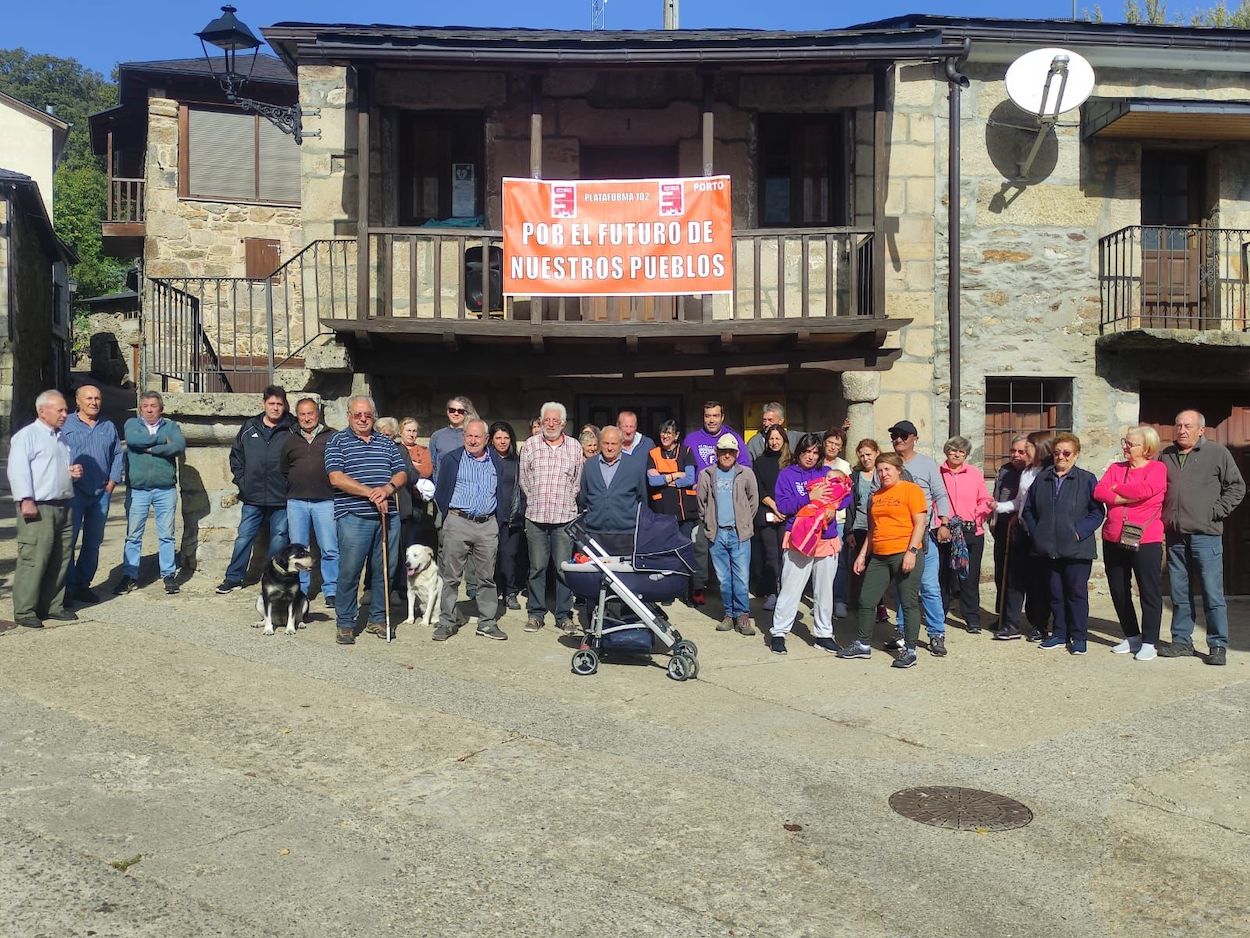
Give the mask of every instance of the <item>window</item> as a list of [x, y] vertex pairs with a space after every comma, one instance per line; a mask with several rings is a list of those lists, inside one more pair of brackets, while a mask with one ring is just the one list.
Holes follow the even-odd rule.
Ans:
[[236, 111], [182, 107], [179, 192], [181, 196], [235, 202], [269, 202], [298, 204], [300, 196], [300, 152], [292, 137], [283, 133], [266, 119]]
[[1072, 410], [1072, 378], [986, 378], [984, 473], [992, 477], [1009, 455], [1011, 438], [1017, 434], [1043, 430], [1071, 430], [1073, 425]]
[[759, 218], [761, 227], [839, 226], [846, 223], [846, 188], [842, 117], [835, 115], [761, 115], [758, 120], [759, 170]]
[[432, 220], [469, 219], [484, 214], [485, 146], [485, 123], [481, 112], [406, 112], [400, 121], [400, 225], [420, 225]]

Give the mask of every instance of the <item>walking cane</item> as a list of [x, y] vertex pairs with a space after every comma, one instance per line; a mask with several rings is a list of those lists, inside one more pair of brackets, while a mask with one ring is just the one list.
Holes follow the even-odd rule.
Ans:
[[998, 627], [1001, 628], [1003, 624], [1002, 620], [1008, 589], [1008, 580], [1011, 551], [1011, 539], [1013, 535], [1017, 516], [1013, 514], [1008, 521], [1004, 537], [1007, 545], [1004, 558], [1001, 589], [999, 590], [997, 607]]
[[[391, 607], [389, 580], [389, 565], [387, 520], [388, 512], [380, 507], [381, 517], [382, 554], [384, 587], [385, 620], [386, 640], [389, 644], [392, 640]], [[389, 499], [384, 507], [389, 509]]]

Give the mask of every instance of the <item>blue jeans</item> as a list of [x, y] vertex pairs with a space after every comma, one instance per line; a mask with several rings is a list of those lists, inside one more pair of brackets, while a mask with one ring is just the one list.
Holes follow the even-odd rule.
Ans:
[[[336, 520], [336, 532], [338, 551], [338, 572], [335, 593], [335, 608], [337, 628], [355, 628], [358, 609], [360, 578], [367, 559], [372, 555], [372, 581], [369, 585], [370, 595], [369, 623], [384, 623], [389, 597], [385, 591], [382, 551], [381, 522], [377, 514], [371, 517], [347, 515]], [[388, 518], [388, 554], [393, 558], [399, 549], [400, 525], [398, 518], [393, 515]]]
[[[72, 524], [71, 547], [71, 558], [67, 576], [67, 592], [72, 593], [89, 588], [97, 572], [100, 546], [103, 540], [111, 496], [109, 492], [103, 490], [97, 494], [81, 493], [75, 489], [71, 504]], [[82, 544], [78, 546], [80, 530], [82, 535]]]
[[1218, 535], [1194, 534], [1167, 534], [1167, 563], [1173, 614], [1171, 626], [1171, 643], [1192, 643], [1192, 636], [1195, 626], [1195, 592], [1193, 578], [1197, 578], [1201, 586], [1208, 645], [1212, 648], [1228, 646], [1228, 624], [1223, 585], [1222, 537]]
[[286, 506], [262, 506], [243, 503], [241, 518], [231, 558], [224, 579], [229, 582], [242, 583], [250, 562], [252, 547], [262, 524], [267, 520], [269, 525], [269, 558], [273, 557], [289, 544]]
[[174, 535], [175, 516], [177, 505], [177, 490], [173, 487], [168, 488], [128, 490], [127, 501], [127, 535], [124, 548], [123, 575], [137, 579], [144, 531], [150, 507], [155, 510], [160, 574], [162, 578], [173, 575], [176, 570]]
[[720, 593], [726, 616], [734, 617], [749, 613], [749, 596], [748, 592], [751, 550], [750, 540], [740, 541], [736, 530], [732, 528], [721, 528], [716, 531], [715, 540], [709, 544], [709, 555], [714, 567], [720, 586]]
[[[315, 533], [317, 547], [319, 552], [323, 594], [328, 600], [335, 596], [338, 573], [338, 557], [337, 532], [334, 516], [332, 499], [316, 500], [289, 499], [287, 505], [287, 519], [289, 542], [311, 547], [310, 534]], [[305, 570], [299, 574], [301, 590], [308, 596], [311, 574]]]
[[[940, 579], [940, 559], [938, 546], [935, 534], [931, 530], [925, 539], [924, 564], [920, 587], [920, 608], [928, 636], [945, 635], [945, 608], [942, 599]], [[904, 630], [905, 624], [900, 605], [899, 624], [900, 635]]]

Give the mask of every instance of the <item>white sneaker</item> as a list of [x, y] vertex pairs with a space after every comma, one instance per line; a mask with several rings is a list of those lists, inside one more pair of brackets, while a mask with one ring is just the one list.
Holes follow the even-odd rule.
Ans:
[[1142, 661], [1154, 660], [1157, 656], [1156, 647], [1152, 644], [1143, 643], [1135, 655], [1135, 660]]
[[1119, 654], [1123, 654], [1136, 653], [1142, 646], [1140, 638], [1127, 638], [1115, 646], [1111, 649], [1112, 653]]

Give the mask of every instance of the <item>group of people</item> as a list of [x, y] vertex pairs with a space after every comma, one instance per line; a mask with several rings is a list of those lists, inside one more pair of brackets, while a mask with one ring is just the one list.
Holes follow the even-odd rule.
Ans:
[[[968, 458], [972, 445], [960, 435], [945, 441], [942, 464], [917, 451], [918, 429], [905, 419], [890, 427], [891, 452], [864, 438], [846, 461], [844, 429], [817, 434], [786, 429], [783, 405], [770, 402], [750, 446], [726, 421], [722, 403], [706, 402], [700, 427], [684, 436], [674, 420], [659, 425], [656, 442], [640, 432], [636, 413], [622, 410], [615, 425], [567, 435], [568, 413], [560, 402], [547, 402], [521, 442], [507, 422], [485, 423], [463, 395], [447, 401], [447, 423], [421, 445], [417, 420], [379, 417], [370, 397], [349, 400], [346, 430], [327, 429], [317, 400], [302, 398], [291, 415], [283, 388], [265, 388], [261, 413], [243, 423], [231, 448], [230, 465], [241, 503], [240, 525], [219, 594], [242, 588], [258, 533], [267, 526], [270, 557], [292, 543], [318, 546], [324, 604], [335, 612], [337, 642], [355, 642], [362, 572], [370, 606], [364, 631], [386, 635], [388, 589], [403, 590], [405, 550], [420, 542], [436, 551], [443, 584], [434, 641], [451, 639], [463, 623], [457, 606], [462, 582], [478, 608], [477, 635], [502, 641], [501, 608], [518, 609], [524, 591], [527, 633], [543, 629], [549, 614], [558, 630], [573, 631], [574, 601], [559, 568], [575, 552], [568, 525], [576, 516], [609, 551], [627, 552], [639, 509], [670, 515], [695, 544], [696, 565], [687, 602], [703, 607], [713, 571], [724, 611], [716, 629], [753, 636], [750, 593], [772, 614], [768, 638], [772, 652], [783, 655], [804, 596], [811, 592], [813, 645], [847, 659], [870, 658], [873, 628], [888, 617], [883, 600], [892, 586], [898, 603], [895, 668], [913, 666], [922, 626], [931, 655], [945, 657], [947, 609], [957, 600], [968, 633], [981, 632], [980, 578], [986, 531], [993, 534], [996, 640], [1023, 638], [1079, 656], [1087, 652], [1088, 588], [1100, 528], [1108, 586], [1125, 638], [1111, 650], [1140, 659], [1193, 654], [1195, 595], [1201, 591], [1208, 636], [1207, 663], [1224, 664], [1229, 637], [1222, 585], [1222, 523], [1245, 496], [1245, 484], [1228, 450], [1205, 438], [1205, 418], [1190, 409], [1177, 415], [1173, 443], [1164, 449], [1153, 427], [1134, 427], [1122, 439], [1123, 456], [1098, 477], [1078, 465], [1082, 443], [1072, 433], [1041, 431], [1016, 437], [990, 488]], [[149, 513], [155, 512], [160, 574], [167, 594], [179, 592], [174, 534], [178, 458], [187, 445], [177, 424], [165, 418], [160, 393], [144, 392], [121, 437], [100, 415], [101, 391], [89, 384], [77, 390], [75, 414], [55, 390], [39, 395], [36, 421], [13, 436], [8, 473], [18, 512], [19, 557], [14, 592], [15, 620], [28, 628], [77, 617], [65, 603], [97, 603], [92, 587], [112, 491], [126, 480], [127, 535], [117, 595], [136, 589], [143, 533]], [[1164, 550], [1173, 606], [1171, 644], [1160, 646]], [[855, 611], [858, 637], [845, 647], [835, 641], [833, 623]]]

